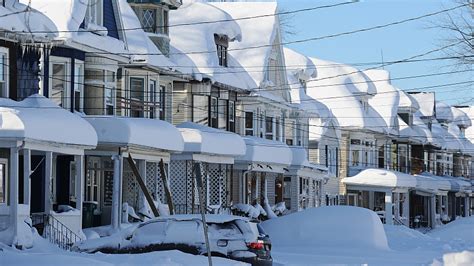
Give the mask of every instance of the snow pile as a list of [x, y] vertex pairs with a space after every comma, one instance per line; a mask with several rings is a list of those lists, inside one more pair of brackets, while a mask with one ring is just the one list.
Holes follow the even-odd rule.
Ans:
[[367, 209], [355, 207], [343, 206], [332, 206], [328, 207], [313, 208], [266, 221], [262, 223], [262, 225], [271, 238], [273, 245], [281, 249], [286, 246], [296, 246], [316, 248], [319, 247], [350, 248], [378, 250], [388, 251], [389, 249], [387, 240], [383, 226], [377, 214]]
[[434, 238], [439, 239], [443, 241], [460, 242], [464, 242], [467, 248], [474, 250], [474, 216], [470, 216], [472, 217], [467, 217], [459, 218], [454, 221], [447, 224], [441, 227], [434, 229], [426, 234]]
[[[464, 251], [462, 252], [454, 253], [450, 253], [443, 255], [443, 264], [446, 266], [460, 266], [464, 265], [468, 266], [469, 265], [473, 265], [474, 261], [474, 252], [468, 251]], [[437, 264], [432, 264], [435, 265]]]

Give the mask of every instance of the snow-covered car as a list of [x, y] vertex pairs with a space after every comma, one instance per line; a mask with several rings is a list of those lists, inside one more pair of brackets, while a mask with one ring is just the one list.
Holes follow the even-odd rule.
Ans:
[[[79, 246], [79, 250], [88, 252], [119, 253], [141, 253], [165, 250], [176, 250], [197, 255], [207, 255], [201, 215], [173, 215], [153, 219], [140, 224], [133, 230], [126, 234], [122, 234], [119, 241], [107, 241], [103, 238], [98, 240], [99, 246], [89, 243]], [[258, 223], [243, 217], [228, 215], [217, 215], [211, 214], [206, 216], [211, 255], [233, 259], [257, 265], [272, 265], [271, 248], [271, 242]], [[117, 240], [116, 236], [110, 238]]]

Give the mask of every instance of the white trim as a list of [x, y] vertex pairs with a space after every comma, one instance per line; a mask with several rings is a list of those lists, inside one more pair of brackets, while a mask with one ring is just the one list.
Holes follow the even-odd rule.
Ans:
[[[48, 96], [52, 101], [57, 103], [61, 102], [60, 106], [66, 110], [70, 110], [71, 106], [71, 100], [70, 102], [71, 96], [71, 84], [71, 58], [68, 57], [50, 56], [49, 61], [49, 72], [50, 70], [49, 79], [49, 85]], [[53, 87], [53, 81], [63, 81], [56, 78], [53, 79], [53, 65], [60, 65], [64, 66], [64, 80], [65, 86], [63, 89], [62, 98], [58, 99], [57, 97], [52, 95]]]
[[2, 76], [0, 74], [0, 80], [1, 80], [3, 81], [4, 85], [4, 92], [0, 91], [0, 98], [8, 98], [9, 96], [9, 81], [10, 77], [9, 72], [9, 49], [5, 47], [0, 47], [0, 55], [5, 56], [3, 57], [4, 61], [3, 63], [0, 59], [0, 64], [2, 68], [3, 72], [3, 75], [4, 79], [2, 80]]

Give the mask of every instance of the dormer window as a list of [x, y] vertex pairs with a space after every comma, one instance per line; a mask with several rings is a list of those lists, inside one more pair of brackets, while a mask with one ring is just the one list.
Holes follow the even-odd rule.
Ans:
[[103, 0], [89, 0], [88, 6], [86, 12], [86, 23], [89, 24], [93, 24], [97, 25], [102, 26], [103, 22]]
[[216, 45], [218, 59], [219, 61], [219, 65], [225, 67], [229, 66], [228, 65], [228, 41], [229, 43], [227, 36], [223, 36], [215, 34], [214, 37]]
[[398, 115], [408, 126], [412, 126], [412, 118], [410, 114], [411, 113], [399, 113]]

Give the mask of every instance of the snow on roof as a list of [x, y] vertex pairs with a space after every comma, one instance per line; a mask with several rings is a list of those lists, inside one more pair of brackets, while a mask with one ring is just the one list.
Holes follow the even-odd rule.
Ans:
[[158, 67], [164, 69], [172, 69], [176, 68], [174, 63], [164, 55], [162, 53], [151, 40], [144, 31], [138, 18], [128, 2], [125, 0], [118, 0], [123, 26], [126, 29], [135, 29], [133, 30], [128, 30], [124, 31], [125, 41], [129, 50], [132, 54], [131, 56], [132, 62], [145, 63], [155, 67]]
[[474, 123], [474, 106], [467, 106], [465, 107], [460, 107], [456, 108], [464, 112], [470, 120], [471, 124], [472, 125], [465, 129], [465, 137], [473, 143], [474, 143], [474, 126], [472, 126]]
[[0, 99], [0, 138], [5, 139], [14, 139], [28, 141], [34, 141], [54, 143], [58, 143], [62, 145], [76, 145], [94, 147], [97, 145], [97, 136], [94, 129], [83, 119], [78, 115], [70, 112], [60, 107], [49, 99], [39, 95], [33, 95], [19, 102], [4, 98]]
[[371, 130], [377, 132], [385, 132], [386, 124], [382, 117], [369, 105], [364, 106], [363, 101], [365, 101], [367, 96], [370, 96], [376, 93], [376, 89], [365, 74], [354, 68], [346, 65], [335, 63], [314, 58], [310, 58], [316, 66], [318, 70], [318, 77], [307, 82], [307, 94], [311, 97], [325, 104], [331, 111], [337, 119], [341, 127]]
[[[229, 13], [236, 21], [242, 31], [242, 41], [238, 43], [233, 43], [229, 52], [251, 76], [258, 87], [267, 82], [265, 74], [268, 62], [272, 52], [272, 46], [279, 30], [278, 16], [268, 16], [277, 12], [277, 2], [215, 2], [211, 4]], [[250, 19], [239, 19], [246, 17], [258, 17]], [[245, 49], [249, 47], [257, 47], [259, 48]], [[263, 15], [268, 15], [261, 17]]]
[[[98, 49], [115, 54], [123, 54], [128, 52], [125, 49], [125, 44], [121, 41], [114, 38], [93, 33], [86, 30], [80, 30], [80, 26], [85, 19], [88, 1], [66, 0], [43, 0], [39, 1], [21, 0], [20, 1], [26, 4], [31, 2], [31, 6], [46, 15], [54, 23], [56, 30], [59, 34], [57, 39], [64, 40], [66, 44], [77, 43], [91, 48], [92, 49]], [[102, 35], [105, 28], [100, 28]]]
[[205, 126], [200, 124], [189, 122], [185, 122], [177, 126], [184, 140], [184, 152], [195, 153], [199, 153], [213, 155], [236, 156], [244, 155], [246, 147], [242, 138], [238, 135], [234, 133]]
[[457, 126], [451, 124], [446, 127], [448, 128], [446, 128], [442, 125], [436, 122], [433, 122], [432, 126], [432, 130], [431, 130], [433, 135], [437, 140], [443, 149], [446, 149], [452, 151], [462, 151], [464, 148], [463, 144], [459, 138], [454, 134], [450, 133], [453, 132], [454, 128], [451, 129], [451, 132], [448, 131], [450, 125], [456, 127], [457, 129]]
[[461, 152], [466, 153], [464, 154], [474, 155], [474, 144], [464, 136], [463, 135], [460, 129], [457, 124], [451, 123], [448, 126], [447, 132], [449, 137], [449, 140], [453, 141], [457, 144], [459, 144]]
[[[257, 87], [247, 72], [241, 70], [241, 66], [233, 59], [231, 55], [228, 55], [228, 67], [219, 66], [219, 59], [217, 55], [215, 39], [214, 35], [221, 36], [226, 36], [230, 42], [235, 41], [240, 41], [242, 37], [239, 25], [233, 20], [231, 16], [222, 10], [212, 5], [205, 3], [191, 1], [187, 1], [178, 9], [170, 12], [170, 25], [179, 25], [170, 29], [170, 42], [171, 47], [170, 58], [178, 65], [177, 69], [184, 73], [193, 75], [196, 80], [200, 80], [204, 77], [210, 78], [214, 82], [216, 81], [223, 84], [246, 90]], [[204, 21], [221, 21], [212, 23], [197, 23]]]
[[413, 100], [415, 100], [417, 104], [418, 104], [420, 108], [419, 109], [420, 112], [422, 117], [434, 117], [435, 115], [435, 94], [432, 92], [419, 92], [415, 93], [409, 93]]
[[410, 141], [415, 141], [420, 143], [421, 144], [425, 144], [427, 143], [426, 138], [423, 137], [423, 135], [418, 135], [416, 131], [409, 126], [399, 117], [398, 116], [399, 132], [399, 136], [402, 138], [406, 138], [412, 140]]
[[57, 29], [53, 22], [47, 17], [33, 8], [28, 8], [28, 1], [22, 0], [25, 4], [17, 2], [17, 0], [4, 0], [4, 6], [0, 6], [0, 28], [8, 31], [24, 33], [35, 32], [32, 36], [43, 38], [54, 38], [56, 35]]
[[308, 161], [307, 152], [307, 151], [304, 147], [298, 146], [292, 146], [288, 147], [290, 148], [292, 154], [292, 158], [290, 167], [290, 171], [293, 169], [306, 169], [310, 171], [298, 172], [296, 173], [300, 173], [300, 177], [301, 176], [316, 178], [320, 178], [321, 176], [321, 172], [323, 171], [327, 171], [328, 169], [319, 165], [313, 164]]
[[456, 107], [451, 107], [451, 110], [453, 118], [452, 122], [457, 125], [460, 126], [467, 128], [472, 126], [472, 122], [471, 119], [467, 113], [461, 109]]
[[246, 151], [245, 155], [236, 158], [236, 161], [248, 163], [276, 164], [278, 165], [289, 166], [292, 161], [292, 153], [288, 146], [282, 142], [270, 140], [265, 139], [252, 136], [243, 137], [246, 145]]
[[398, 127], [398, 110], [400, 99], [399, 93], [397, 89], [391, 85], [390, 78], [390, 74], [387, 70], [374, 69], [363, 71], [371, 80], [376, 88], [377, 92], [374, 96], [368, 100], [369, 104], [381, 115], [385, 122], [388, 127], [386, 129], [386, 133], [397, 135], [399, 130]]
[[417, 101], [410, 95], [404, 91], [400, 89], [396, 88], [398, 90], [399, 94], [399, 107], [402, 108], [410, 108], [415, 110], [413, 111], [416, 111], [420, 109], [420, 107]]
[[85, 118], [94, 128], [97, 133], [99, 144], [106, 145], [129, 146], [135, 146], [143, 148], [147, 148], [163, 150], [173, 152], [180, 152], [183, 150], [184, 146], [183, 140], [177, 128], [165, 121], [153, 119], [109, 116], [86, 116]]
[[415, 177], [417, 181], [417, 185], [416, 187], [421, 190], [438, 191], [440, 190], [447, 191], [451, 190], [451, 183], [447, 180], [445, 178], [433, 175], [429, 173], [424, 172], [420, 175], [415, 175]]
[[423, 121], [421, 118], [421, 113], [418, 111], [413, 114], [413, 121], [412, 128], [415, 132], [415, 136], [423, 141], [423, 144], [430, 144], [434, 146], [441, 147], [442, 147], [442, 142], [438, 137], [434, 136], [428, 127]]
[[342, 182], [348, 185], [362, 185], [372, 186], [393, 188], [397, 188], [401, 187], [406, 188], [415, 188], [417, 184], [415, 177], [411, 175], [399, 172], [386, 170], [382, 169], [365, 169], [358, 174], [352, 177], [347, 177], [342, 179]]
[[452, 107], [447, 104], [442, 102], [438, 102], [437, 100], [435, 108], [436, 112], [436, 118], [439, 120], [447, 121], [448, 122], [452, 122], [453, 120], [453, 114], [451, 108]]
[[[433, 182], [437, 183], [436, 184], [434, 188], [437, 189], [441, 190], [458, 191], [466, 190], [470, 188], [470, 183], [460, 179], [451, 177], [449, 176], [438, 176], [434, 175], [428, 172], [424, 172], [419, 175], [425, 177], [431, 177]], [[430, 180], [426, 180], [423, 182], [430, 182]], [[438, 188], [435, 187], [438, 186]]]

